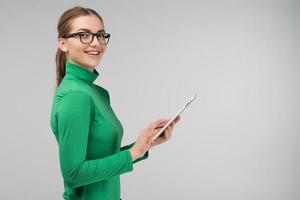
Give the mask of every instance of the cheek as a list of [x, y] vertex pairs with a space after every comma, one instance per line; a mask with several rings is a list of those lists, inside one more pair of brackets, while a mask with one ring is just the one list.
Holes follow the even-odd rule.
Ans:
[[103, 50], [103, 54], [106, 50], [107, 46], [104, 46], [102, 50]]
[[75, 44], [77, 43], [73, 44], [69, 47], [69, 53], [68, 51], [70, 58], [79, 57], [77, 56], [82, 56], [82, 55], [84, 52], [84, 46], [81, 44]]
[[106, 49], [106, 46], [103, 46], [100, 48], [102, 52], [101, 51], [100, 56], [95, 58], [91, 57], [84, 52], [88, 47], [80, 42], [78, 43], [74, 41], [68, 47], [68, 49], [67, 58], [79, 64], [86, 66], [91, 66], [96, 67], [99, 63], [100, 59], [102, 58], [104, 53]]

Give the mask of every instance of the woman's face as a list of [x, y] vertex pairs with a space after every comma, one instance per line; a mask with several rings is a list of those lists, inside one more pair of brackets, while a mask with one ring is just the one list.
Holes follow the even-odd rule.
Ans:
[[[59, 48], [66, 53], [67, 59], [73, 63], [78, 64], [86, 68], [91, 71], [97, 66], [104, 53], [106, 48], [106, 44], [100, 44], [97, 38], [98, 37], [94, 37], [92, 43], [84, 44], [80, 41], [80, 38], [77, 34], [75, 37], [65, 38], [59, 38]], [[72, 23], [72, 29], [68, 34], [72, 33], [81, 32], [90, 32], [95, 33], [100, 32], [104, 32], [104, 26], [101, 21], [97, 16], [93, 15], [89, 15], [85, 16], [82, 16], [75, 19]]]

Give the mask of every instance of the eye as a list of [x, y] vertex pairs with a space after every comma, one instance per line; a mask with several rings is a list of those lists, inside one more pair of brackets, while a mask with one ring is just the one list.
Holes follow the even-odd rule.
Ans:
[[80, 37], [83, 38], [89, 38], [90, 37], [90, 33], [82, 32], [81, 34], [80, 32]]
[[103, 38], [104, 38], [104, 33], [98, 33], [97, 36]]

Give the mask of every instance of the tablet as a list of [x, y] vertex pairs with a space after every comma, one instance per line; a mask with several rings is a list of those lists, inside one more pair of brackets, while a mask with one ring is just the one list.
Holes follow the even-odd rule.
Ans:
[[180, 110], [170, 119], [166, 125], [162, 127], [158, 133], [154, 136], [153, 140], [157, 139], [165, 130], [182, 112], [187, 108], [196, 97], [197, 95], [195, 94]]

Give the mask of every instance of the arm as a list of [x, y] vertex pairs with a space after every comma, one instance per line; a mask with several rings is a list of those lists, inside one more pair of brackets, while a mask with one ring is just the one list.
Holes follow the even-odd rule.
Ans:
[[64, 96], [59, 105], [57, 113], [59, 140], [59, 148], [60, 162], [62, 174], [66, 183], [69, 187], [74, 188], [108, 179], [114, 176], [122, 174], [133, 170], [133, 164], [131, 155], [128, 149], [104, 158], [92, 160], [87, 160], [86, 157], [90, 120], [91, 121], [93, 104], [90, 96], [81, 92], [74, 92], [69, 93]]

